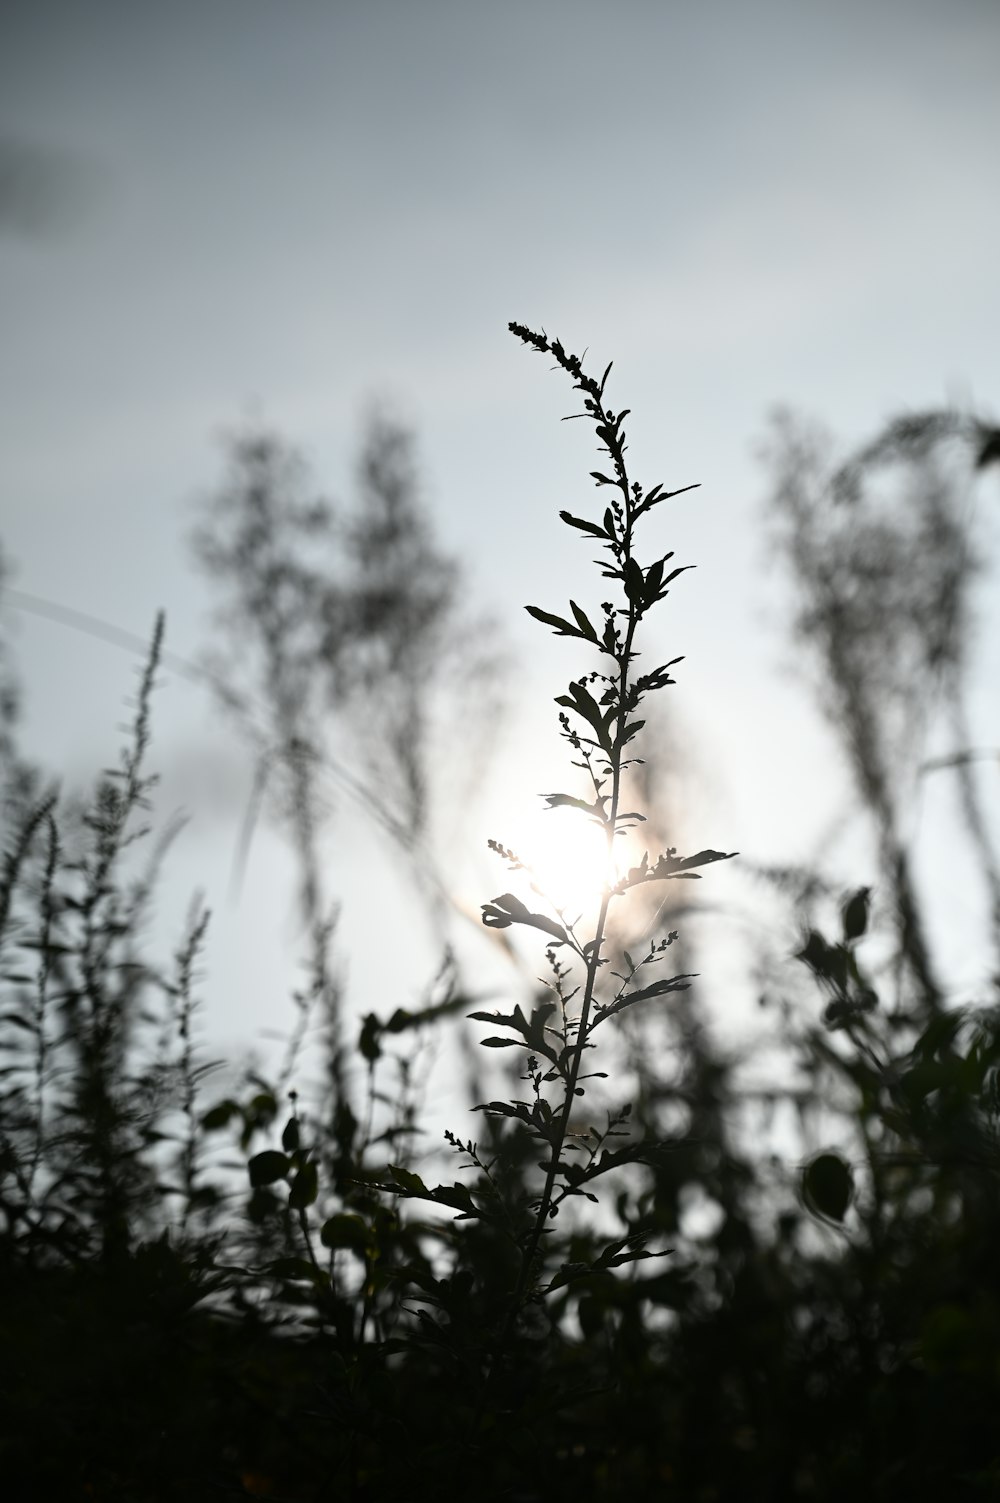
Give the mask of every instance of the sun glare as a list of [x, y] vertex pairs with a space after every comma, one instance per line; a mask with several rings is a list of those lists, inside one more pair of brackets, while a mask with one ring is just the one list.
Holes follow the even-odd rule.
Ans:
[[532, 869], [533, 878], [544, 894], [571, 918], [588, 913], [598, 905], [606, 882], [617, 879], [617, 874], [609, 863], [606, 840], [600, 828], [575, 811], [556, 809], [535, 812], [523, 821], [518, 854]]

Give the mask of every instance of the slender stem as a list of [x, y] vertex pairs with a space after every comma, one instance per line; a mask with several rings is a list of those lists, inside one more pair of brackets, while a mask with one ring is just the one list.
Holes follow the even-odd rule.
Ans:
[[[559, 1117], [541, 1198], [528, 1244], [521, 1266], [505, 1330], [509, 1327], [523, 1299], [528, 1286], [546, 1222], [551, 1210], [555, 1180], [561, 1166], [562, 1153], [573, 1107], [582, 1060], [588, 1037], [590, 1017], [611, 897], [610, 886], [606, 886], [587, 963], [587, 975], [576, 1040], [570, 1064], [562, 1110]], [[609, 863], [612, 857], [621, 793], [623, 734], [627, 712], [628, 675], [634, 637], [642, 608], [630, 598], [628, 629], [618, 660], [619, 670], [615, 745], [611, 756], [612, 792], [606, 827]], [[632, 497], [620, 449], [616, 456], [619, 472], [619, 486], [623, 493], [625, 525], [622, 538], [622, 571], [631, 559], [632, 526]], [[611, 428], [603, 405], [598, 398], [596, 402], [597, 420], [606, 428]]]

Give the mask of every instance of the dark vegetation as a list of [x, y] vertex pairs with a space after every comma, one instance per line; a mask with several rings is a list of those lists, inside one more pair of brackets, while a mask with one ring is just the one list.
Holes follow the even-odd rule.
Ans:
[[[566, 791], [545, 795], [554, 819], [588, 819], [636, 857], [613, 874], [586, 921], [547, 902], [521, 856], [493, 840], [502, 890], [481, 915], [500, 943], [519, 927], [544, 955], [545, 981], [485, 1008], [450, 944], [448, 875], [436, 853], [431, 813], [444, 748], [486, 716], [493, 650], [462, 614], [458, 576], [421, 516], [407, 435], [384, 421], [371, 428], [360, 470], [363, 505], [350, 517], [313, 498], [296, 456], [272, 434], [245, 433], [232, 442], [230, 480], [204, 514], [196, 549], [219, 589], [228, 646], [203, 672], [247, 736], [258, 769], [242, 850], [265, 814], [282, 822], [297, 853], [307, 981], [294, 996], [288, 1053], [274, 1080], [252, 1075], [222, 1099], [197, 1041], [200, 967], [211, 930], [197, 907], [168, 967], [148, 960], [146, 935], [167, 838], [148, 835], [150, 741], [164, 626], [157, 622], [125, 752], [80, 806], [59, 798], [18, 754], [14, 669], [0, 660], [0, 737], [5, 793], [0, 923], [3, 1057], [0, 1078], [0, 1476], [9, 1499], [483, 1499], [976, 1498], [1000, 1495], [1000, 1024], [993, 979], [975, 996], [956, 995], [942, 971], [905, 817], [922, 777], [956, 780], [955, 880], [982, 894], [984, 977], [997, 966], [1000, 878], [989, 828], [967, 699], [977, 554], [963, 499], [999, 451], [995, 429], [946, 412], [899, 420], [844, 464], [801, 424], [782, 418], [770, 446], [774, 526], [799, 594], [798, 630], [873, 837], [866, 885], [837, 892], [826, 871], [741, 865], [800, 935], [794, 968], [780, 939], [759, 941], [769, 1045], [782, 1055], [769, 1086], [753, 1085], [704, 1015], [713, 961], [681, 933], [689, 885], [730, 852], [673, 846], [642, 734], [647, 705], [673, 678], [645, 649], [644, 624], [685, 567], [647, 545], [671, 492], [637, 482], [626, 467], [623, 413], [558, 341], [511, 326], [567, 376], [601, 450], [596, 509], [562, 519], [597, 554], [601, 614], [555, 599], [530, 614], [572, 643], [586, 666], [557, 701], [572, 774]], [[388, 953], [385, 1009], [352, 1023], [336, 965], [338, 859], [330, 860], [322, 776], [330, 771], [394, 841], [443, 956], [422, 1009], [394, 1004]], [[423, 1146], [415, 1045], [439, 1029], [488, 1047], [466, 1054], [473, 1114], [447, 1131], [447, 1159]], [[307, 1034], [323, 1038], [324, 1086], [297, 1095]], [[931, 725], [947, 726], [952, 751], [931, 765], [922, 751]], [[448, 689], [458, 683], [460, 712], [449, 729]]]

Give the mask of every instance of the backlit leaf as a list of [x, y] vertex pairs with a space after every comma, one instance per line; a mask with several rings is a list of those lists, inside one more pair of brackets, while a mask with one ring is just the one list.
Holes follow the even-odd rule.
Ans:
[[267, 1150], [254, 1156], [249, 1160], [248, 1167], [250, 1182], [254, 1189], [270, 1185], [287, 1176], [291, 1166], [289, 1158], [283, 1153], [273, 1150]]

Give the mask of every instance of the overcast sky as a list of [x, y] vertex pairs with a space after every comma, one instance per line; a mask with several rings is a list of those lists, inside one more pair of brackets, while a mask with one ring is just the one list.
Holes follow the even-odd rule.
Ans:
[[[162, 605], [173, 650], [193, 657], [204, 643], [207, 597], [184, 552], [191, 503], [220, 477], [219, 432], [255, 410], [304, 447], [329, 491], [347, 491], [360, 420], [371, 400], [388, 400], [418, 431], [428, 501], [446, 546], [465, 560], [475, 598], [502, 620], [541, 709], [576, 665], [522, 617], [526, 600], [557, 608], [589, 566], [556, 512], [590, 505], [591, 442], [582, 425], [558, 426], [571, 401], [565, 385], [509, 337], [509, 318], [545, 328], [614, 370], [613, 402], [630, 406], [631, 455], [639, 478], [702, 486], [657, 524], [680, 561], [697, 563], [661, 614], [663, 645], [688, 656], [673, 705], [707, 765], [717, 819], [696, 840], [774, 856], [777, 840], [822, 828], [815, 776], [823, 739], [782, 674], [781, 584], [764, 542], [755, 447], [776, 401], [819, 415], [850, 442], [864, 438], [890, 413], [966, 397], [997, 412], [1000, 311], [1000, 9], [994, 0], [787, 0], [441, 3], [430, 0], [204, 0], [157, 5], [6, 0], [0, 31], [0, 542], [17, 566], [16, 586], [145, 636]], [[20, 611], [14, 641], [26, 686], [28, 746], [78, 778], [110, 755], [132, 664], [110, 645]], [[226, 774], [233, 752], [195, 688], [174, 682], [164, 693], [164, 744], [176, 765], [222, 767], [221, 784], [189, 772], [186, 801], [219, 828], [191, 844], [208, 889], [223, 883], [244, 784]], [[983, 683], [997, 682], [1000, 654], [994, 620], [982, 643]], [[982, 739], [1000, 742], [996, 711], [984, 691]], [[221, 919], [220, 949], [239, 948], [237, 918]]]

